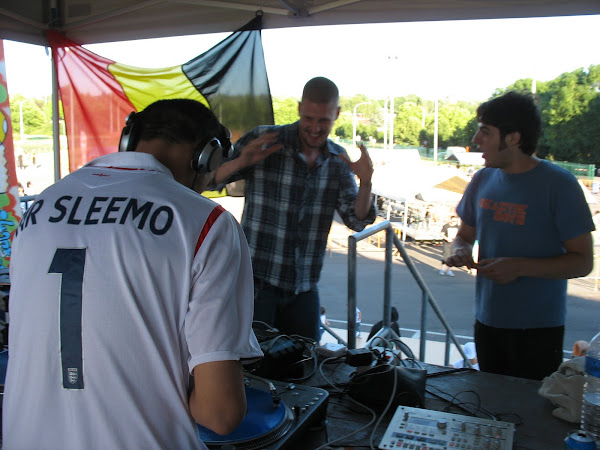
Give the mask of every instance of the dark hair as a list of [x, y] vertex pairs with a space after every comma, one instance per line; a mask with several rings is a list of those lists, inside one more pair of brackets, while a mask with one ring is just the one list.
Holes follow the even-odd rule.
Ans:
[[188, 99], [165, 99], [156, 101], [137, 114], [136, 120], [141, 126], [139, 140], [146, 140], [161, 139], [170, 143], [177, 143], [190, 142], [196, 144], [214, 137], [218, 139], [226, 150], [230, 145], [228, 129], [221, 124], [211, 110], [199, 101]]
[[338, 102], [339, 98], [339, 92], [337, 86], [330, 79], [323, 77], [315, 77], [307, 82], [303, 89], [302, 100], [306, 100], [320, 104], [332, 102]]
[[500, 130], [500, 136], [502, 140], [509, 134], [513, 132], [519, 132], [521, 137], [520, 142], [520, 149], [526, 154], [531, 155], [535, 152], [539, 138], [541, 134], [541, 114], [531, 94], [509, 91], [503, 95], [492, 99], [481, 104], [477, 110], [477, 118], [479, 122], [496, 127]]

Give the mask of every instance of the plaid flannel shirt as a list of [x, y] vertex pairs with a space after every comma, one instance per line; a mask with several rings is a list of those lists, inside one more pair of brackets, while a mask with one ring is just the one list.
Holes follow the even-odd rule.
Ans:
[[279, 131], [279, 141], [284, 147], [257, 164], [241, 171], [227, 182], [245, 179], [245, 205], [241, 222], [251, 250], [254, 274], [257, 278], [287, 291], [297, 293], [316, 289], [323, 263], [328, 236], [336, 210], [346, 226], [355, 231], [361, 231], [367, 225], [373, 223], [376, 217], [376, 209], [373, 201], [367, 218], [361, 221], [355, 216], [354, 205], [358, 190], [354, 174], [338, 155], [346, 152], [342, 147], [328, 140], [314, 167], [310, 170], [300, 150], [298, 132], [299, 122], [283, 126], [263, 126], [255, 128], [246, 134], [236, 143], [233, 158], [237, 157], [245, 144], [266, 132]]

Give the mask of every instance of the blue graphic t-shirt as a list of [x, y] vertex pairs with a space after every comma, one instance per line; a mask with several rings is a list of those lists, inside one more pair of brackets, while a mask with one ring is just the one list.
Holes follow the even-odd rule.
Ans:
[[[499, 169], [485, 168], [476, 173], [457, 209], [458, 214], [465, 223], [476, 228], [476, 238], [479, 244], [479, 260], [501, 257], [525, 257], [540, 258], [556, 256], [566, 252], [562, 243], [595, 229], [584, 194], [575, 177], [555, 164], [542, 160], [536, 167], [525, 173], [509, 174]], [[502, 328], [538, 328], [564, 325], [566, 314], [566, 298], [567, 280], [561, 280], [521, 277], [510, 283], [502, 285], [478, 275], [476, 283], [475, 317], [485, 325]]]

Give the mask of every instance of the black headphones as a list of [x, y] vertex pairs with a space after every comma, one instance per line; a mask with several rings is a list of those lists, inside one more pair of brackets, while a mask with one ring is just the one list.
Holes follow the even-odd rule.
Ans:
[[132, 112], [126, 117], [126, 124], [122, 131], [119, 144], [119, 152], [124, 151], [134, 151], [139, 137], [139, 127], [135, 125], [135, 121], [136, 113]]
[[[228, 157], [231, 149], [231, 144], [229, 140], [222, 145], [220, 140], [215, 137], [211, 137], [201, 142], [194, 152], [191, 165], [193, 169], [198, 173], [212, 172]], [[119, 144], [119, 151], [134, 151], [138, 143], [141, 131], [141, 124], [139, 124], [139, 117], [137, 113], [133, 112], [126, 117], [126, 124], [122, 131]]]

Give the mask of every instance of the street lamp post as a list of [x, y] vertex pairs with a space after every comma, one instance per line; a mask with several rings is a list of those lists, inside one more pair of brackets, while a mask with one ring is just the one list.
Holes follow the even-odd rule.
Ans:
[[434, 150], [434, 162], [437, 162], [438, 148], [438, 132], [439, 120], [438, 116], [439, 110], [439, 102], [437, 97], [436, 96], [435, 104], [435, 108], [434, 129], [434, 140], [433, 144]]
[[357, 122], [356, 110], [357, 112], [357, 107], [364, 104], [369, 104], [372, 102], [361, 102], [354, 106], [353, 113], [353, 127], [352, 142], [352, 146], [353, 148], [356, 143]]
[[391, 150], [393, 150], [394, 146], [394, 124], [395, 120], [394, 107], [394, 98], [393, 95], [390, 99], [389, 121], [389, 137], [388, 142], [390, 151]]
[[388, 124], [389, 116], [388, 107], [388, 103], [391, 97], [387, 97], [385, 101], [384, 106], [384, 141], [383, 150], [387, 149], [388, 135], [389, 126]]

